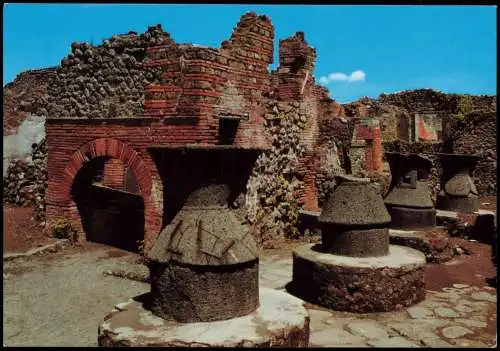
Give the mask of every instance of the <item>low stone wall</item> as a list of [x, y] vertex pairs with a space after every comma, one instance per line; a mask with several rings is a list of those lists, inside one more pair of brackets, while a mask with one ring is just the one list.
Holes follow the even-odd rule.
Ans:
[[47, 152], [45, 139], [38, 144], [33, 144], [32, 148], [31, 163], [19, 160], [13, 161], [9, 164], [6, 175], [3, 180], [4, 203], [20, 206], [35, 206], [36, 219], [40, 221], [45, 221], [45, 193], [47, 185]]

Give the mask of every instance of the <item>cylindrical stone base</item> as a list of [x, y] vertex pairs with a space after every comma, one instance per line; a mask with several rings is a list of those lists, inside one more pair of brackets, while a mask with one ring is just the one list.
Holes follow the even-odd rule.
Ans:
[[391, 311], [412, 305], [423, 300], [425, 295], [424, 274], [426, 260], [424, 254], [416, 250], [400, 246], [390, 245], [389, 255], [381, 257], [363, 258], [357, 258], [318, 252], [316, 248], [318, 244], [308, 244], [295, 249], [293, 253], [293, 279], [291, 290], [300, 297], [312, 303], [336, 310], [361, 313]]
[[391, 216], [391, 221], [390, 228], [403, 229], [412, 229], [434, 227], [436, 224], [436, 211], [434, 208], [424, 209], [402, 207], [392, 206], [388, 206], [388, 211]]
[[443, 210], [453, 211], [457, 212], [468, 213], [473, 213], [478, 211], [479, 205], [479, 201], [478, 197], [474, 196], [466, 197], [453, 197], [446, 195], [437, 195], [436, 208]]
[[259, 306], [258, 267], [258, 260], [225, 266], [196, 266], [177, 263], [173, 261], [168, 264], [153, 262], [149, 264], [151, 280], [151, 311], [160, 317], [167, 319], [172, 319], [182, 323], [195, 322], [205, 322], [229, 319], [249, 314]]
[[389, 231], [388, 227], [384, 228], [362, 229], [347, 230], [343, 229], [339, 226], [328, 224], [322, 224], [322, 251], [334, 254], [355, 257], [368, 257], [383, 256], [389, 254]]
[[222, 321], [193, 323], [180, 323], [163, 319], [146, 310], [141, 302], [133, 300], [117, 305], [113, 311], [105, 318], [98, 331], [98, 346], [111, 347], [117, 346], [168, 347], [273, 347], [279, 346], [298, 347], [308, 347], [310, 330], [309, 325], [310, 319], [302, 300], [284, 292], [266, 288], [260, 288], [260, 308], [245, 316]]

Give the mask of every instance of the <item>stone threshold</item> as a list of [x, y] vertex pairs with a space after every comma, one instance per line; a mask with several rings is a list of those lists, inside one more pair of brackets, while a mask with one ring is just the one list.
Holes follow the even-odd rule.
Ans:
[[9, 261], [20, 258], [24, 258], [29, 257], [33, 255], [45, 253], [52, 253], [57, 251], [65, 246], [70, 243], [70, 239], [60, 239], [55, 242], [44, 246], [33, 249], [23, 253], [8, 253], [3, 255], [3, 261]]

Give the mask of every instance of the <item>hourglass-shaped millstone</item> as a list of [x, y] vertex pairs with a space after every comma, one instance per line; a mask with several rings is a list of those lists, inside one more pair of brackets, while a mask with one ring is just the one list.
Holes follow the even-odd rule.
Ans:
[[471, 213], [477, 211], [479, 207], [478, 193], [472, 177], [472, 174], [476, 165], [480, 158], [479, 156], [475, 155], [440, 153], [438, 155], [443, 168], [443, 174], [441, 180], [441, 189], [437, 197], [436, 209], [449, 210], [453, 211]]
[[335, 310], [361, 313], [389, 311], [409, 306], [422, 301], [425, 295], [424, 275], [426, 260], [423, 253], [412, 248], [389, 244], [389, 224], [391, 219], [377, 188], [369, 179], [354, 178], [346, 176], [332, 192], [319, 218], [322, 232], [322, 244], [309, 244], [297, 247], [293, 252], [293, 267], [291, 289], [296, 295], [311, 303]]
[[149, 255], [150, 261], [149, 265], [151, 281], [151, 311], [162, 318], [175, 320], [179, 322], [204, 322], [228, 319], [249, 314], [259, 307], [258, 275], [258, 247], [253, 237], [249, 232], [247, 226], [242, 223], [228, 207], [229, 186], [217, 184], [201, 188], [191, 193], [184, 205], [169, 225], [163, 229]]
[[366, 178], [356, 178], [349, 176], [343, 176], [336, 178], [341, 182], [330, 195], [318, 220], [321, 225], [323, 251], [340, 255], [356, 257], [373, 257], [387, 255], [389, 251], [389, 236], [388, 227], [391, 220], [383, 201], [375, 185]]
[[424, 175], [429, 175], [432, 164], [430, 161], [416, 154], [404, 154], [393, 152], [387, 152], [385, 155], [391, 169], [392, 179], [390, 190], [384, 201], [391, 216], [391, 228], [417, 228], [434, 227], [436, 223], [436, 212], [431, 197], [430, 187]]

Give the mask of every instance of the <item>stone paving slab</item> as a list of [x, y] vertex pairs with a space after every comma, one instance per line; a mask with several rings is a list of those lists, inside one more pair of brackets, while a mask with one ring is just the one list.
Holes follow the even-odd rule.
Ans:
[[[496, 343], [496, 335], [487, 330], [488, 318], [496, 319], [496, 313], [491, 317], [491, 311], [496, 311], [496, 290], [488, 287], [475, 287], [464, 284], [457, 283], [450, 287], [437, 291], [427, 291], [425, 300], [404, 310], [381, 313], [359, 314], [329, 310], [322, 307], [306, 304], [311, 318], [310, 325], [311, 329], [310, 346], [317, 347], [482, 347], [493, 347]], [[262, 286], [272, 286], [281, 284], [286, 278], [292, 281], [292, 266], [291, 261], [278, 255], [260, 266]], [[476, 339], [481, 333], [481, 340]]]

